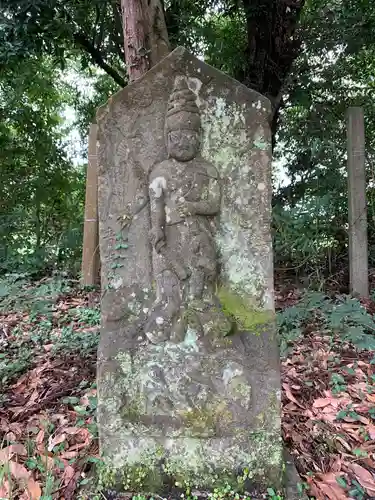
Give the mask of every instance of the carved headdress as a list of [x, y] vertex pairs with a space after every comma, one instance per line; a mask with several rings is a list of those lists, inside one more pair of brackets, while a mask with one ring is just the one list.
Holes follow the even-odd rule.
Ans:
[[199, 109], [195, 101], [196, 98], [194, 93], [189, 89], [185, 80], [180, 78], [175, 84], [168, 103], [166, 118], [166, 131], [167, 133], [174, 130], [191, 130], [199, 132], [201, 125]]

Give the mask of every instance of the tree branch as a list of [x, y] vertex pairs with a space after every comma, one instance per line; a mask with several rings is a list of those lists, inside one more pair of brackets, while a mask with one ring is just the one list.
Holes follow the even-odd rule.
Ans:
[[74, 38], [75, 42], [83, 48], [86, 52], [90, 54], [94, 62], [105, 71], [108, 75], [112, 77], [116, 83], [122, 87], [126, 87], [126, 82], [116, 70], [104, 61], [103, 57], [100, 51], [81, 33], [75, 33]]
[[118, 3], [114, 3], [112, 6], [112, 10], [116, 31], [113, 36], [114, 41], [115, 49], [121, 60], [124, 61], [125, 57], [123, 41], [123, 33], [122, 20], [121, 5]]

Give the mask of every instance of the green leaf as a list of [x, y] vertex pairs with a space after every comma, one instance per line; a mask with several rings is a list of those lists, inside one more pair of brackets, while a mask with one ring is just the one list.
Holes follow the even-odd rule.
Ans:
[[336, 480], [339, 485], [340, 486], [345, 489], [347, 488], [347, 483], [344, 477], [342, 476], [338, 476], [340, 477], [336, 477]]
[[80, 415], [85, 415], [87, 414], [87, 410], [86, 407], [80, 406], [74, 406], [73, 409]]
[[348, 416], [348, 414], [347, 410], [340, 410], [336, 415], [336, 419], [338, 420], [343, 419]]
[[359, 449], [353, 449], [352, 452], [355, 456], [360, 457], [368, 457], [368, 453], [366, 451]]
[[69, 404], [73, 405], [79, 403], [80, 399], [77, 397], [73, 396], [69, 396], [62, 399], [62, 402], [65, 404]]

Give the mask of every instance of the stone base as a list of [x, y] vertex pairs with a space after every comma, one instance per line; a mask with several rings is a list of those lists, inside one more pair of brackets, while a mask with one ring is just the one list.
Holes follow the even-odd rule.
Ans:
[[301, 493], [297, 486], [303, 482], [299, 475], [294, 463], [293, 458], [286, 448], [284, 451], [285, 471], [284, 480], [285, 500], [308, 500], [308, 496], [304, 493]]
[[282, 445], [280, 437], [275, 435], [256, 434], [248, 432], [246, 436], [239, 435], [235, 437], [207, 439], [187, 438], [165, 439], [131, 438], [124, 442], [128, 453], [132, 450], [137, 450], [137, 457], [132, 456], [132, 462], [124, 465], [124, 455], [125, 449], [118, 448], [118, 454], [112, 456], [108, 462], [109, 468], [116, 472], [117, 481], [126, 486], [126, 490], [140, 489], [145, 492], [168, 490], [170, 486], [176, 486], [184, 492], [187, 488], [208, 490], [217, 487], [223, 487], [227, 484], [235, 487], [239, 484], [243, 484], [245, 489], [250, 491], [265, 488], [271, 484], [276, 488], [281, 486]]
[[[282, 487], [283, 451], [280, 427], [279, 381], [275, 354], [271, 348], [274, 333], [271, 329], [261, 335], [241, 333], [222, 339], [199, 338], [192, 329], [182, 342], [176, 343], [168, 341], [156, 345], [141, 340], [134, 349], [125, 348], [121, 330], [109, 333], [101, 344], [98, 371], [98, 420], [100, 431], [100, 449], [110, 469], [116, 472], [125, 490], [137, 491], [142, 484], [142, 491], [161, 491], [178, 483], [182, 490], [189, 488], [208, 490], [228, 484], [238, 486], [238, 477], [245, 482], [245, 489], [267, 488], [271, 483], [275, 488]], [[249, 359], [255, 359], [253, 353], [257, 353], [257, 363], [249, 363]], [[110, 357], [108, 350], [116, 353]]]
[[[283, 496], [284, 500], [308, 500], [308, 496], [304, 493], [301, 494], [297, 484], [302, 484], [302, 480], [299, 475], [289, 452], [285, 448], [284, 453], [285, 469], [283, 486], [284, 494]], [[114, 500], [129, 499], [131, 495], [129, 492], [122, 492], [109, 488], [101, 493], [106, 500]], [[94, 496], [90, 486], [86, 485], [80, 489], [78, 498], [81, 500], [89, 500]], [[172, 486], [172, 490], [166, 496], [169, 500], [180, 500], [181, 496], [181, 490]], [[209, 491], [202, 490], [192, 490], [192, 494], [196, 495], [199, 500], [207, 499]], [[265, 495], [258, 492], [254, 491], [251, 497], [254, 500], [265, 500]], [[269, 478], [267, 486], [275, 488], [275, 486]], [[156, 491], [158, 497], [163, 493], [160, 489]], [[94, 476], [97, 472], [93, 470], [90, 476]], [[139, 488], [138, 491], [133, 491], [132, 494], [139, 494]], [[214, 487], [218, 487], [216, 483]]]

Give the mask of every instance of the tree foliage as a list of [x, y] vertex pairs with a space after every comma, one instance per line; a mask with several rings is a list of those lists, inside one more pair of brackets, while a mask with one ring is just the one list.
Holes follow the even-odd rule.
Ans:
[[78, 248], [81, 236], [77, 218], [82, 214], [83, 177], [81, 172], [74, 168], [66, 153], [63, 142], [63, 137], [66, 132], [62, 126], [62, 113], [64, 105], [70, 100], [69, 94], [63, 84], [59, 83], [59, 73], [48, 60], [32, 58], [7, 67], [1, 72], [0, 87], [0, 160], [1, 164], [0, 203], [0, 269], [7, 269], [32, 263], [35, 268], [63, 258]]
[[[349, 105], [364, 106], [366, 118], [369, 213], [370, 224], [374, 218], [373, 189], [374, 144], [375, 4], [369, 0], [272, 0], [164, 0], [166, 24], [172, 48], [180, 44], [205, 57], [206, 61], [269, 97], [273, 105], [274, 113], [272, 122], [276, 161], [282, 164], [288, 181], [282, 185], [275, 184], [274, 211], [275, 246], [277, 266], [291, 267], [310, 273], [319, 269], [332, 271], [341, 265], [347, 253], [347, 201], [345, 116]], [[0, 125], [2, 172], [1, 230], [3, 236], [2, 261], [26, 246], [29, 255], [52, 248], [62, 256], [63, 241], [67, 234], [78, 234], [83, 195], [83, 176], [68, 160], [62, 142], [61, 109], [68, 102], [76, 108], [79, 131], [84, 138], [97, 107], [121, 86], [126, 85], [120, 0], [19, 0], [3, 0], [0, 16], [0, 73], [1, 107], [4, 118]], [[92, 83], [93, 92], [89, 98], [79, 88], [68, 92], [60, 77], [74, 66], [83, 78]], [[370, 225], [370, 243], [374, 245], [373, 237]]]
[[[99, 66], [122, 87], [126, 80], [124, 61], [123, 38], [120, 1], [96, 0], [82, 0], [78, 2], [71, 0], [21, 0], [16, 3], [12, 0], [3, 0], [3, 13], [1, 22], [0, 37], [1, 47], [0, 60], [4, 65], [13, 57], [25, 57], [29, 54], [50, 54], [63, 64], [68, 56], [78, 52], [84, 66], [91, 62]], [[202, 30], [214, 11], [221, 17], [234, 16], [241, 20], [242, 28], [246, 33], [246, 43], [240, 50], [239, 56], [243, 66], [237, 69], [235, 76], [250, 87], [256, 89], [270, 98], [277, 110], [283, 84], [300, 49], [300, 41], [295, 35], [299, 17], [306, 0], [227, 0], [202, 2], [198, 0], [170, 0], [164, 2], [166, 23], [172, 47], [178, 44], [186, 45], [194, 51], [200, 50], [205, 41], [202, 37]]]
[[368, 184], [370, 244], [375, 244], [371, 229], [375, 210], [373, 202], [373, 171], [375, 148], [375, 105], [373, 97], [375, 88], [374, 76], [375, 70], [375, 4], [370, 1], [339, 0], [328, 3], [321, 0], [311, 0], [307, 4], [301, 20], [301, 35], [303, 39], [303, 49], [295, 64], [284, 91], [276, 156], [282, 160], [286, 168], [289, 184], [280, 188], [275, 198], [275, 226], [277, 230], [277, 243], [280, 257], [289, 261], [289, 265], [297, 266], [305, 259], [309, 260], [309, 266], [324, 265], [330, 270], [337, 264], [341, 266], [343, 257], [347, 256], [347, 182], [346, 169], [346, 114], [349, 106], [360, 106], [364, 107], [366, 126], [366, 156], [369, 180]]

